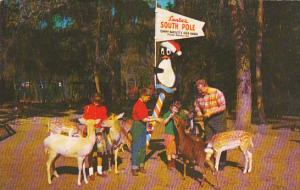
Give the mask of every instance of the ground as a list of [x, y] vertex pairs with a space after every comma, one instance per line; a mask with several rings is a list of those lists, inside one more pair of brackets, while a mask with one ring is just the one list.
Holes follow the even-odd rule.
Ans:
[[[43, 146], [43, 141], [48, 135], [46, 124], [53, 119], [68, 120], [76, 119], [79, 114], [69, 109], [68, 111], [48, 114], [48, 115], [32, 112], [25, 117], [10, 121], [11, 126], [17, 132], [12, 136], [0, 142], [0, 185], [1, 189], [80, 189], [77, 185], [77, 163], [76, 159], [60, 157], [56, 163], [60, 177], [54, 178], [51, 185], [47, 184], [46, 165], [46, 157]], [[250, 130], [254, 133], [253, 168], [252, 173], [243, 175], [242, 171], [244, 160], [242, 153], [237, 150], [228, 151], [228, 159], [229, 163], [218, 175], [219, 186], [222, 189], [281, 189], [299, 189], [300, 185], [300, 175], [299, 171], [300, 167], [300, 132], [291, 130], [287, 128], [276, 129], [272, 129], [271, 125], [253, 125]], [[188, 169], [188, 176], [184, 181], [182, 177], [182, 166], [180, 162], [176, 162], [177, 170], [168, 172], [165, 161], [165, 153], [161, 138], [162, 128], [155, 128], [154, 140], [148, 152], [146, 165], [147, 173], [136, 177], [131, 176], [130, 169], [130, 155], [127, 151], [119, 153], [121, 162], [119, 166], [121, 172], [117, 175], [112, 172], [109, 173], [107, 178], [96, 177], [96, 181], [89, 181], [88, 185], [83, 182], [80, 188], [87, 189], [198, 189], [213, 189], [218, 185], [213, 175], [209, 172], [202, 188], [192, 176], [199, 176], [200, 172], [194, 172]], [[1, 115], [0, 119], [4, 119], [4, 112], [0, 110]], [[229, 126], [232, 125], [232, 121], [228, 120]]]

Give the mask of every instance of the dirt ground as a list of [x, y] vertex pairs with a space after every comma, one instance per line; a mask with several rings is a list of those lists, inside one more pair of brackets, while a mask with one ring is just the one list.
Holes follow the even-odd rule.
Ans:
[[[107, 178], [96, 177], [96, 181], [89, 181], [88, 185], [83, 182], [81, 187], [77, 187], [77, 163], [76, 159], [60, 157], [56, 162], [56, 166], [60, 175], [59, 179], [54, 177], [51, 185], [47, 184], [46, 163], [46, 157], [43, 146], [43, 140], [48, 136], [46, 125], [51, 119], [70, 120], [79, 116], [72, 112], [68, 112], [55, 118], [53, 116], [47, 117], [35, 117], [33, 116], [22, 119], [11, 121], [11, 126], [16, 132], [16, 134], [0, 142], [0, 189], [215, 189], [217, 182], [209, 171], [206, 181], [203, 187], [193, 178], [201, 173], [189, 169], [187, 178], [183, 181], [182, 174], [182, 166], [180, 162], [176, 163], [177, 170], [168, 172], [165, 161], [165, 152], [162, 140], [162, 128], [156, 128], [153, 139], [154, 140], [148, 152], [146, 166], [147, 173], [136, 177], [131, 176], [130, 169], [130, 156], [129, 152], [120, 152], [119, 157], [120, 163], [118, 168], [122, 171], [117, 175], [110, 171]], [[254, 134], [253, 167], [252, 173], [243, 175], [242, 171], [244, 160], [242, 153], [238, 150], [233, 150], [228, 152], [228, 164], [224, 169], [218, 173], [218, 182], [221, 189], [254, 189], [291, 190], [300, 188], [300, 132], [290, 130], [285, 128], [276, 130], [267, 125], [266, 127], [253, 125], [252, 130]], [[232, 121], [228, 121], [230, 126]]]

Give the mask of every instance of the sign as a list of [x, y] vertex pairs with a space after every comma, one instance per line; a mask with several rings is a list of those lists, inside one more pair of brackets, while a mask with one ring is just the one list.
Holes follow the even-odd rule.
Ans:
[[204, 36], [203, 27], [205, 23], [206, 22], [199, 21], [182, 15], [165, 10], [160, 8], [156, 8], [155, 29], [155, 38], [156, 42], [163, 41], [179, 39], [190, 38], [202, 36]]

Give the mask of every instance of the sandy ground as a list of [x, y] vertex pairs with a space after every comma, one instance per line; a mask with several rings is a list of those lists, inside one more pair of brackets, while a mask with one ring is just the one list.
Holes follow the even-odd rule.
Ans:
[[[154, 134], [154, 141], [148, 153], [146, 165], [147, 173], [136, 177], [131, 176], [130, 169], [130, 156], [129, 152], [120, 152], [119, 157], [120, 163], [118, 168], [122, 171], [117, 175], [110, 171], [107, 178], [96, 177], [96, 181], [91, 181], [87, 184], [83, 183], [81, 187], [77, 187], [77, 163], [76, 159], [60, 157], [56, 162], [56, 166], [60, 175], [59, 179], [54, 177], [51, 185], [47, 184], [46, 163], [46, 157], [43, 146], [43, 140], [48, 136], [46, 125], [54, 117], [29, 117], [24, 119], [20, 119], [12, 122], [12, 127], [16, 132], [16, 134], [0, 142], [0, 189], [150, 189], [214, 189], [217, 184], [215, 178], [209, 172], [206, 181], [202, 188], [193, 176], [197, 176], [201, 173], [188, 170], [188, 176], [184, 181], [182, 177], [182, 166], [180, 162], [176, 162], [177, 170], [168, 172], [165, 161], [165, 152], [161, 139], [163, 130], [157, 127]], [[254, 163], [252, 173], [243, 175], [242, 171], [244, 163], [244, 159], [242, 153], [238, 150], [233, 150], [228, 153], [227, 159], [229, 162], [225, 169], [218, 173], [219, 185], [222, 189], [262, 189], [283, 190], [300, 189], [300, 133], [286, 129], [275, 130], [268, 127], [264, 129], [260, 126], [253, 126], [252, 129], [255, 134], [253, 156]], [[56, 119], [69, 120], [77, 116], [73, 114], [66, 114]]]

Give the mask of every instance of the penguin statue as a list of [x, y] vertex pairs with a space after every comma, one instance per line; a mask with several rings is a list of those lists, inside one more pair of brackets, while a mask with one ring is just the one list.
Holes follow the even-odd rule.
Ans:
[[155, 69], [155, 72], [157, 77], [158, 83], [156, 87], [157, 89], [160, 88], [162, 89], [168, 93], [173, 93], [174, 91], [173, 87], [174, 87], [176, 80], [176, 76], [172, 67], [172, 65], [171, 58], [175, 55], [180, 56], [182, 53], [179, 44], [174, 41], [166, 41], [161, 43], [160, 51], [161, 57], [162, 58], [160, 62]]

